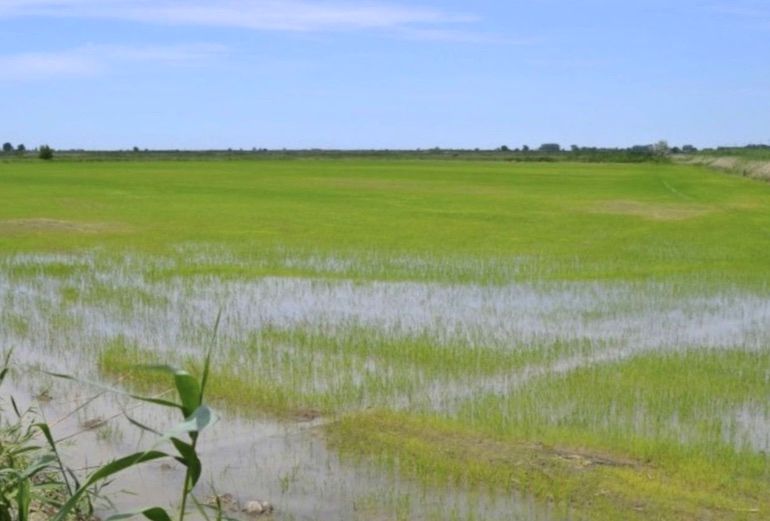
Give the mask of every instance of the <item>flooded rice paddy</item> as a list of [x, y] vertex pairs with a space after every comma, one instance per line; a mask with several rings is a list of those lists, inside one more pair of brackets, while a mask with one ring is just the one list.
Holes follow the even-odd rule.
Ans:
[[[770, 300], [766, 294], [735, 287], [696, 290], [661, 282], [512, 282], [501, 284], [365, 280], [343, 277], [223, 277], [212, 274], [167, 276], [177, 259], [111, 258], [95, 254], [9, 256], [0, 260], [0, 346], [16, 350], [15, 390], [22, 404], [41, 409], [61, 439], [68, 439], [67, 458], [72, 467], [84, 469], [153, 442], [125, 420], [123, 412], [161, 429], [168, 421], [164, 413], [91, 385], [55, 381], [40, 370], [70, 373], [85, 381], [121, 386], [120, 376], [100, 369], [105, 356], [130, 360], [150, 354], [159, 361], [181, 363], [200, 358], [212, 341], [212, 325], [221, 310], [215, 362], [232, 388], [263, 390], [261, 401], [237, 400], [222, 404], [222, 420], [203, 436], [202, 452], [206, 477], [197, 492], [201, 500], [215, 493], [230, 493], [240, 502], [264, 498], [275, 506], [274, 518], [289, 520], [472, 519], [558, 519], [546, 505], [525, 496], [455, 485], [429, 485], [367, 460], [349, 458], [327, 444], [324, 429], [342, 415], [373, 408], [417, 413], [468, 421], [483, 415], [500, 423], [535, 421], [509, 409], [512, 395], [527, 403], [527, 389], [537, 390], [545, 423], [578, 414], [595, 421], [602, 415], [611, 435], [630, 429], [696, 446], [707, 442], [755, 453], [770, 451], [770, 406], [748, 392], [723, 401], [696, 400], [688, 410], [649, 406], [642, 398], [628, 410], [605, 408], [601, 399], [577, 403], [553, 398], [570, 395], [569, 379], [586, 371], [609, 371], [639, 357], [676, 357], [683, 364], [722, 352], [752, 356], [770, 345]], [[182, 470], [157, 464], [146, 467], [105, 488], [103, 512], [132, 506], [169, 503], [181, 486]], [[287, 266], [345, 272], [356, 269], [355, 260], [320, 258], [287, 259]], [[700, 414], [719, 419], [719, 428], [706, 432], [687, 420]], [[420, 270], [430, 262], [415, 259], [410, 267]], [[518, 261], [510, 260], [512, 274]]]

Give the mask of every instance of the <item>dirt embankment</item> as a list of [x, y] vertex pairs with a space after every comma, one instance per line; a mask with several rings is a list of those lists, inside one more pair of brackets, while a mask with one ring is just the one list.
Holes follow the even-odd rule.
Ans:
[[747, 160], [735, 157], [698, 157], [696, 156], [681, 160], [682, 163], [704, 165], [716, 169], [725, 171], [746, 177], [770, 181], [770, 161]]

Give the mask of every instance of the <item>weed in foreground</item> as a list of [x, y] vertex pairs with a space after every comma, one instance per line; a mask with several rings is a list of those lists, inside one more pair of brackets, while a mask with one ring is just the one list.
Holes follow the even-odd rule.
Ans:
[[[149, 366], [145, 370], [163, 373], [172, 377], [178, 400], [174, 401], [152, 396], [131, 395], [134, 399], [177, 411], [184, 419], [166, 432], [159, 432], [129, 417], [131, 424], [158, 437], [150, 449], [125, 456], [103, 465], [80, 482], [74, 472], [65, 466], [59, 454], [56, 441], [47, 423], [29, 421], [34, 415], [33, 411], [20, 412], [13, 397], [8, 398], [15, 416], [9, 423], [0, 426], [0, 521], [37, 519], [32, 514], [41, 514], [54, 521], [86, 520], [93, 517], [92, 501], [99, 485], [127, 470], [151, 461], [165, 459], [174, 460], [184, 466], [186, 470], [176, 515], [156, 506], [144, 507], [110, 516], [107, 521], [115, 521], [141, 516], [154, 521], [184, 521], [188, 513], [188, 504], [193, 503], [200, 514], [207, 520], [212, 507], [202, 505], [191, 494], [201, 476], [202, 464], [197, 451], [199, 436], [204, 429], [216, 421], [216, 414], [203, 402], [208, 381], [211, 355], [211, 349], [206, 355], [199, 380], [186, 371], [165, 365]], [[9, 372], [10, 353], [0, 374], [0, 384]], [[216, 519], [222, 519], [222, 507], [218, 503], [213, 509]], [[56, 374], [57, 377], [77, 381], [73, 376]], [[40, 445], [37, 440], [42, 436], [47, 443]], [[174, 451], [166, 449], [170, 444]]]

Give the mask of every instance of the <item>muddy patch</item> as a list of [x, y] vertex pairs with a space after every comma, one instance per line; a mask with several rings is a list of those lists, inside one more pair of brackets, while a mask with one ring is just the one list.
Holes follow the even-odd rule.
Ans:
[[597, 213], [632, 216], [657, 221], [677, 221], [697, 218], [711, 213], [710, 209], [701, 205], [685, 204], [669, 204], [645, 203], [637, 201], [619, 200], [608, 201], [596, 206], [592, 209], [592, 213]]
[[26, 219], [22, 219], [0, 220], [0, 233], [7, 233], [53, 232], [76, 233], [97, 233], [106, 232], [123, 231], [126, 227], [113, 223], [92, 223], [71, 221], [45, 218], [30, 218]]
[[[548, 512], [522, 497], [501, 497], [459, 486], [427, 486], [384, 471], [378, 466], [341, 457], [328, 447], [321, 426], [315, 423], [246, 418], [222, 413], [219, 421], [203, 432], [198, 446], [204, 473], [193, 494], [203, 504], [216, 505], [217, 498], [228, 518], [238, 521], [263, 519], [277, 521], [370, 521], [374, 519], [433, 519], [478, 518], [499, 521], [515, 518], [531, 521], [555, 521]], [[128, 420], [129, 415], [134, 421], [166, 432], [175, 422], [166, 410], [85, 384], [52, 378], [37, 371], [25, 371], [20, 352], [19, 369], [3, 389], [3, 399], [13, 396], [21, 409], [35, 408], [50, 425], [64, 461], [81, 479], [101, 464], [140, 450], [168, 448]], [[131, 468], [101, 488], [95, 502], [96, 512], [103, 519], [115, 513], [155, 504], [174, 512], [185, 473], [184, 467], [171, 460]], [[38, 402], [35, 397], [41, 384], [53, 398], [45, 403]], [[189, 518], [194, 521], [209, 519], [191, 509]], [[99, 419], [99, 426], [83, 428], [92, 419]]]

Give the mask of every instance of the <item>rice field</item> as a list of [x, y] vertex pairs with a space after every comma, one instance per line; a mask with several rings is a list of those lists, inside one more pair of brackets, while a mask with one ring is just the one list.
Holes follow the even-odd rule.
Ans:
[[[205, 452], [209, 487], [248, 499], [256, 493], [276, 503], [276, 520], [476, 519], [567, 520], [738, 520], [770, 517], [770, 185], [689, 165], [525, 163], [342, 159], [281, 160], [0, 163], [0, 348], [14, 349], [23, 362], [16, 372], [16, 386], [48, 414], [66, 415], [67, 407], [82, 406], [80, 421], [62, 422], [62, 437], [90, 416], [108, 417], [131, 406], [107, 395], [90, 402], [94, 390], [51, 380], [39, 370], [62, 372], [124, 388], [162, 391], [154, 378], [136, 365], [170, 361], [197, 370], [221, 310], [210, 395], [225, 416]], [[144, 441], [118, 415], [91, 435], [106, 458]], [[128, 483], [142, 496], [157, 497], [157, 483], [177, 479], [157, 469]], [[47, 393], [69, 397], [63, 404], [38, 399]], [[72, 459], [84, 458], [84, 444], [73, 443]]]

